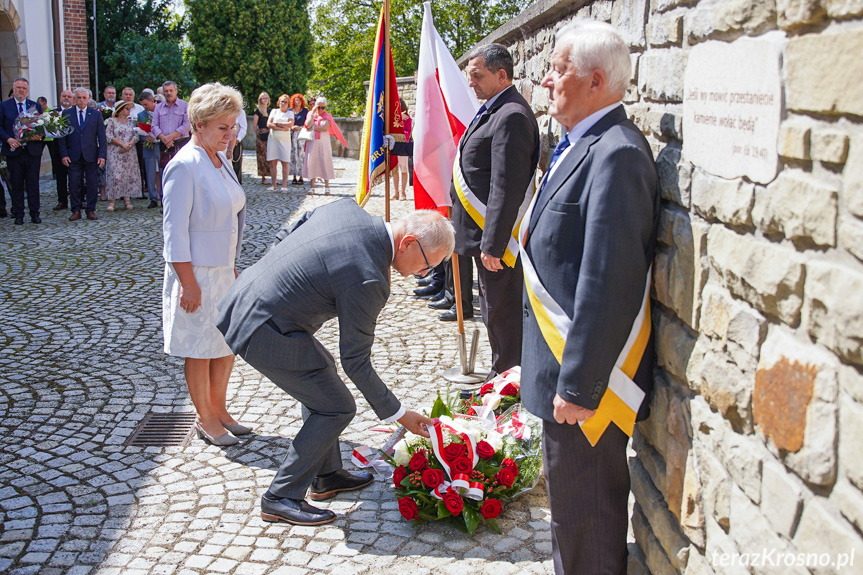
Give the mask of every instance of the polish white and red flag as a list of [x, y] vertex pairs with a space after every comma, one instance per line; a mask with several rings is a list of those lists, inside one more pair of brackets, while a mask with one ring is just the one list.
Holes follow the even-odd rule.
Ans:
[[474, 117], [480, 105], [464, 76], [434, 26], [430, 2], [424, 2], [424, 15], [422, 27], [417, 78], [417, 98], [413, 128], [414, 150], [414, 188], [416, 209], [437, 209], [445, 214], [447, 206], [451, 206], [450, 189], [453, 172], [453, 164], [460, 139]]

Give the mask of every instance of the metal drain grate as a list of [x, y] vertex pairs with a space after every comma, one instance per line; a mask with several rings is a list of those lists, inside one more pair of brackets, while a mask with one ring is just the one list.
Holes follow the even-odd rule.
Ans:
[[126, 441], [125, 445], [138, 446], [180, 446], [188, 444], [193, 430], [196, 417], [196, 412], [183, 412], [179, 413], [151, 413], [147, 415], [131, 437]]

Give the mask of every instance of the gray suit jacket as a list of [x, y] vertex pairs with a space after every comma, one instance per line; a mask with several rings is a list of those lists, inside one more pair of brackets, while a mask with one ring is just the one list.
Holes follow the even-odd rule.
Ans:
[[[553, 421], [553, 401], [555, 394], [584, 408], [595, 409], [607, 387], [610, 374], [640, 308], [648, 269], [653, 259], [660, 209], [656, 170], [648, 143], [620, 106], [603, 117], [583, 136], [572, 144], [573, 148], [562, 160], [538, 198], [529, 223], [526, 249], [544, 286], [574, 322], [565, 344], [562, 364], [558, 364], [543, 338], [525, 292], [524, 297], [524, 334], [522, 348], [522, 399], [529, 411], [548, 421]], [[652, 388], [653, 345], [652, 336], [633, 381], [649, 394]], [[638, 418], [647, 417], [647, 400], [642, 405]]]
[[371, 363], [371, 354], [377, 317], [389, 297], [389, 269], [394, 254], [391, 240], [382, 219], [370, 215], [353, 201], [346, 198], [318, 208], [303, 217], [294, 228], [259, 261], [243, 272], [220, 302], [217, 323], [231, 349], [253, 365], [269, 365], [283, 369], [300, 371], [321, 369], [335, 364], [333, 358], [313, 335], [327, 320], [339, 317], [341, 363], [345, 372], [382, 420], [394, 415], [400, 409], [400, 403], [376, 373]]

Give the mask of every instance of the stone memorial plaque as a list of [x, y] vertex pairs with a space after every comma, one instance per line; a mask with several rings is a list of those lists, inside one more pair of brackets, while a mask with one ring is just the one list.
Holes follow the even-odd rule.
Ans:
[[693, 47], [688, 57], [684, 81], [683, 128], [683, 155], [689, 161], [714, 175], [729, 179], [744, 176], [755, 182], [766, 184], [776, 177], [778, 166], [777, 140], [782, 108], [781, 85], [781, 54], [779, 48], [769, 40], [743, 38], [731, 43], [711, 41]]

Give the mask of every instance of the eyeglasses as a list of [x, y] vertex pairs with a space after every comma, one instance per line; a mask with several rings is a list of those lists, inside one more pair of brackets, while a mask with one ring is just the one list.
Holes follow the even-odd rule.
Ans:
[[416, 238], [416, 242], [420, 250], [426, 265], [426, 267], [419, 271], [416, 275], [421, 278], [426, 276], [434, 270], [434, 266], [431, 266], [425, 254], [420, 241]]
[[317, 108], [320, 109], [324, 109], [327, 107], [324, 105], [318, 105]]

